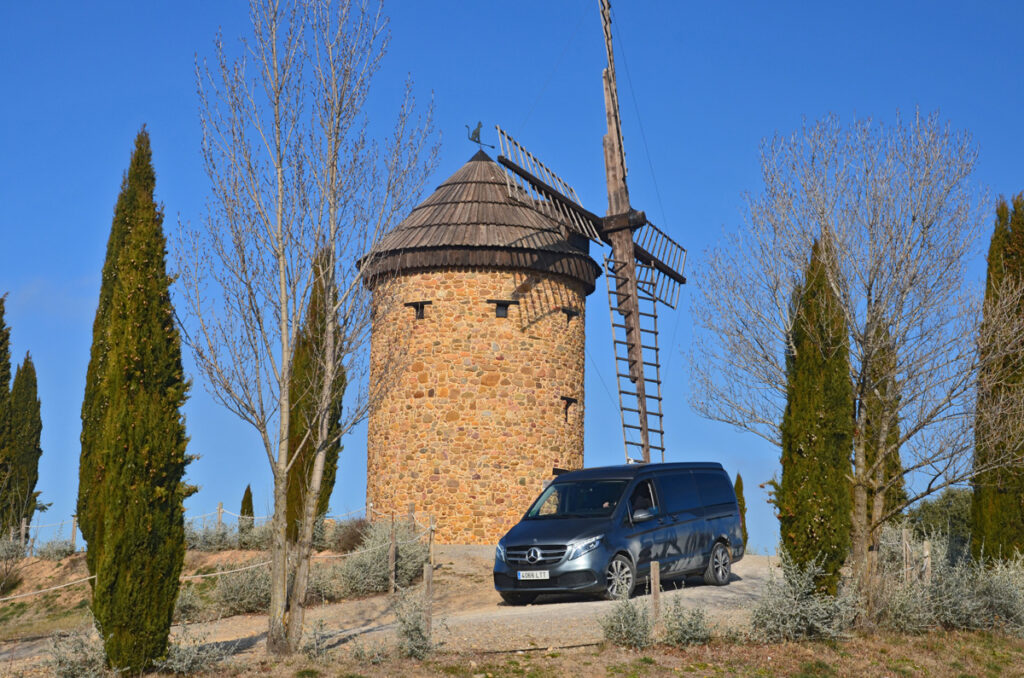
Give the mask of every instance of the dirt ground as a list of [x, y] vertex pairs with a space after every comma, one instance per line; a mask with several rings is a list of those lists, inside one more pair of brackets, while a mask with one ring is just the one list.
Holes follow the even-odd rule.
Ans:
[[[171, 630], [179, 640], [183, 632], [224, 650], [230, 656], [206, 675], [287, 678], [317, 678], [321, 676], [457, 676], [467, 678], [594, 676], [800, 676], [804, 677], [863, 676], [1012, 676], [1024, 676], [1024, 639], [996, 633], [938, 632], [914, 636], [886, 633], [856, 636], [843, 642], [760, 644], [730, 642], [726, 629], [744, 626], [774, 563], [766, 556], [748, 556], [734, 566], [734, 575], [728, 587], [705, 586], [700, 578], [690, 579], [684, 587], [663, 593], [663, 606], [677, 599], [689, 607], [705, 607], [717, 629], [710, 645], [681, 649], [658, 646], [636, 652], [603, 644], [599, 621], [613, 603], [565, 596], [542, 597], [530, 607], [505, 606], [491, 584], [492, 548], [471, 546], [439, 546], [435, 565], [434, 636], [438, 649], [424, 660], [402, 659], [395, 650], [395, 625], [387, 596], [380, 595], [312, 608], [306, 620], [309, 630], [322, 619], [327, 635], [327, 652], [318, 659], [298, 654], [287, 659], [268, 658], [265, 646], [265, 615], [236, 616]], [[84, 609], [88, 586], [61, 590], [59, 599], [30, 598], [17, 615], [9, 602], [0, 605], [0, 677], [23, 678], [52, 675], [45, 666], [53, 630], [81, 627], [87, 617]], [[61, 564], [41, 563], [30, 568], [22, 588], [40, 588], [83, 576], [84, 564], [72, 559]], [[226, 552], [215, 554], [189, 553], [185, 573], [210, 571], [213, 567], [261, 560], [263, 553]]]
[[[515, 607], [506, 605], [492, 587], [493, 548], [485, 546], [437, 546], [434, 577], [434, 638], [442, 652], [459, 654], [535, 652], [540, 649], [555, 653], [557, 648], [576, 649], [596, 645], [603, 639], [598, 621], [612, 603], [569, 596], [541, 596], [534, 605]], [[0, 676], [33, 669], [48, 656], [51, 632], [80, 628], [85, 624], [88, 584], [18, 601], [21, 614], [11, 615], [11, 603], [0, 604], [0, 619], [10, 616], [0, 627]], [[349, 650], [353, 647], [373, 648], [394, 644], [394, 619], [387, 596], [380, 595], [312, 608], [307, 612], [307, 628], [322, 622], [329, 635], [328, 647]], [[766, 556], [748, 556], [734, 565], [732, 582], [726, 587], [705, 586], [700, 578], [692, 578], [681, 589], [664, 592], [663, 605], [678, 597], [688, 606], [707, 608], [713, 620], [723, 626], [743, 625], [751, 605], [756, 601], [771, 566]], [[235, 662], [260, 668], [265, 658], [265, 615], [240, 615], [188, 626], [190, 635], [231, 647]], [[87, 576], [82, 555], [57, 563], [39, 561], [27, 567], [21, 591], [43, 588]], [[227, 552], [214, 554], [189, 553], [185, 573], [208, 571], [219, 565], [259, 560], [261, 553]], [[181, 633], [181, 627], [172, 628], [172, 637]]]

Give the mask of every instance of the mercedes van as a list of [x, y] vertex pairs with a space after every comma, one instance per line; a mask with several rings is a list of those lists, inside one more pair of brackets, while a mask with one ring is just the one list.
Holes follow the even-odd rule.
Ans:
[[590, 468], [558, 475], [541, 493], [521, 519], [497, 544], [493, 576], [496, 589], [509, 604], [527, 604], [543, 593], [598, 593], [612, 600], [631, 595], [638, 582], [648, 580], [652, 561], [658, 561], [663, 582], [701, 573], [708, 584], [725, 585], [730, 581], [731, 563], [743, 558], [744, 546], [736, 497], [728, 475], [719, 463], [662, 463]]

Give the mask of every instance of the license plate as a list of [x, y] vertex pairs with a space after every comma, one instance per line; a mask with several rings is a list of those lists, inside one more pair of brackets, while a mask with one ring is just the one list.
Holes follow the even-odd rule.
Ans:
[[518, 571], [517, 576], [519, 580], [545, 580], [549, 579], [549, 572], [545, 570], [538, 570], [534, 571]]

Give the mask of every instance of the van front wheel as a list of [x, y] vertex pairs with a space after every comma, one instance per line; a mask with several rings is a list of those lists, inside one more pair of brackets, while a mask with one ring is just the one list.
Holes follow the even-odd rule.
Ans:
[[720, 586], [728, 584], [731, 572], [731, 556], [728, 548], [723, 542], [717, 542], [713, 547], [707, 568], [704, 574], [705, 584]]
[[607, 600], [616, 600], [624, 598], [629, 598], [633, 591], [635, 584], [635, 571], [632, 563], [629, 558], [619, 554], [611, 560], [606, 570], [606, 587], [604, 595]]

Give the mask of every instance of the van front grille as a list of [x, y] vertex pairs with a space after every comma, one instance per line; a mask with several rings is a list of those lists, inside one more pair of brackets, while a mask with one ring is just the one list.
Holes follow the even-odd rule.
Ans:
[[[506, 547], [506, 559], [509, 564], [517, 566], [538, 567], [554, 565], [564, 558], [567, 546], [563, 545], [527, 545], [527, 546]], [[531, 562], [528, 555], [533, 548], [539, 549], [539, 557]]]

